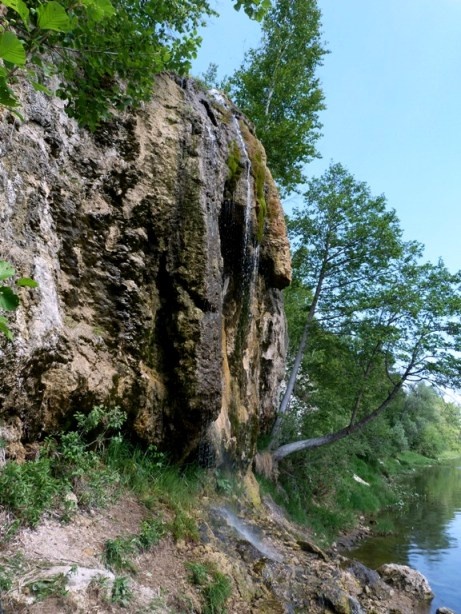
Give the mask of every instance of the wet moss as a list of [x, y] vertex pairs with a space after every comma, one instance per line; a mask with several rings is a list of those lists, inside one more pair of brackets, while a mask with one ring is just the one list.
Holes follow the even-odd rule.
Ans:
[[252, 168], [255, 181], [255, 186], [257, 209], [257, 239], [260, 244], [263, 238], [267, 213], [267, 205], [265, 197], [265, 182], [266, 170], [265, 165], [262, 159], [262, 152], [258, 151], [251, 160]]
[[254, 192], [255, 196], [257, 221], [256, 236], [258, 243], [261, 243], [264, 235], [265, 225], [268, 209], [265, 195], [266, 179], [266, 168], [264, 151], [261, 144], [256, 139], [245, 122], [240, 121], [240, 126], [241, 132], [246, 144], [251, 164], [251, 171], [254, 182]]
[[243, 167], [241, 159], [241, 154], [240, 149], [238, 144], [235, 140], [230, 143], [228, 157], [226, 163], [229, 171], [228, 176], [226, 183], [227, 188], [232, 195], [235, 191], [236, 187], [242, 172]]

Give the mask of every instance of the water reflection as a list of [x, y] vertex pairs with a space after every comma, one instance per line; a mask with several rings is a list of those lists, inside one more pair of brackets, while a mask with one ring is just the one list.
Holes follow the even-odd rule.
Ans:
[[395, 528], [393, 535], [371, 538], [352, 551], [349, 555], [374, 569], [385, 563], [393, 562], [408, 565], [420, 571], [427, 577], [436, 596], [429, 611], [434, 613], [437, 608], [443, 606], [451, 608], [461, 614], [461, 467], [458, 461], [454, 464], [427, 468], [407, 479], [405, 489], [414, 493], [414, 497], [406, 509], [392, 512], [382, 515], [385, 522], [391, 520]]

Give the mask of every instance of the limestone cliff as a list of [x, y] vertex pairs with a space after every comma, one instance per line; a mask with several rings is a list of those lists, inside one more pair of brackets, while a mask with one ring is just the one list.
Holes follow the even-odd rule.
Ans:
[[290, 282], [290, 260], [282, 210], [261, 146], [253, 136], [250, 125], [225, 98], [203, 92], [194, 82], [163, 75], [158, 78], [153, 99], [135, 115], [126, 114], [90, 135], [66, 116], [59, 100], [48, 100], [36, 92], [24, 93], [23, 122], [2, 111], [0, 117], [0, 259], [11, 261], [21, 275], [34, 276], [40, 288], [24, 292], [22, 307], [13, 318], [14, 343], [1, 342], [0, 385], [0, 426], [11, 456], [23, 454], [22, 443], [38, 440], [48, 432], [71, 425], [74, 411], [87, 411], [96, 403], [122, 406], [137, 436], [171, 450], [180, 459], [198, 450], [205, 461], [227, 456], [242, 463], [252, 458], [257, 432], [271, 421], [283, 368], [285, 330], [280, 290]]

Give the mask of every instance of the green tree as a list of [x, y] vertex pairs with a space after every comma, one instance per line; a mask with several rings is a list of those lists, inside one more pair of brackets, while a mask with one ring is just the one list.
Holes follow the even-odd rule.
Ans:
[[279, 186], [286, 191], [292, 190], [303, 181], [302, 167], [317, 154], [315, 144], [320, 135], [320, 123], [317, 114], [324, 108], [323, 96], [316, 73], [325, 52], [320, 39], [320, 13], [315, 0], [277, 0], [262, 22], [263, 37], [260, 47], [249, 51], [240, 69], [233, 75], [228, 84], [231, 96], [256, 127], [258, 137], [265, 147], [269, 166]]
[[[436, 266], [430, 263], [420, 264], [406, 256], [400, 260], [400, 271], [395, 270], [387, 280], [377, 281], [378, 289], [369, 306], [345, 321], [341, 333], [350, 341], [356, 367], [349, 372], [351, 376], [343, 382], [343, 389], [354, 391], [345, 395], [348, 416], [346, 426], [329, 434], [283, 445], [273, 452], [274, 459], [278, 460], [293, 452], [321, 446], [343, 438], [361, 429], [388, 408], [406, 384], [426, 380], [441, 386], [457, 388], [461, 381], [461, 359], [458, 354], [461, 344], [461, 330], [460, 317], [461, 309], [460, 274], [451, 275], [440, 261]], [[377, 392], [373, 380], [374, 374], [385, 368], [387, 384]], [[432, 432], [427, 435], [433, 440]]]
[[[282, 417], [287, 411], [314, 321], [327, 324], [327, 330], [334, 332], [341, 330], [354, 314], [362, 311], [370, 303], [374, 291], [377, 287], [377, 275], [387, 276], [387, 265], [401, 256], [404, 246], [401, 237], [402, 233], [395, 212], [387, 210], [384, 196], [373, 197], [366, 183], [358, 182], [341, 164], [332, 164], [322, 176], [309, 182], [302, 209], [295, 210], [292, 219], [288, 221], [288, 228], [293, 247], [294, 289], [304, 293], [303, 304], [304, 317], [303, 328], [287, 387], [279, 411], [279, 416], [274, 429], [273, 446], [277, 441]], [[411, 244], [406, 249], [418, 252], [418, 246]]]
[[[461, 359], [457, 356], [461, 345], [461, 274], [450, 274], [443, 264], [420, 263], [421, 249], [419, 244], [402, 242], [400, 226], [394, 212], [385, 210], [384, 197], [372, 198], [365, 184], [357, 183], [340, 165], [333, 165], [322, 178], [310, 182], [304, 211], [296, 211], [289, 225], [294, 243], [294, 265], [296, 282], [303, 287], [307, 303], [299, 308], [305, 313], [305, 326], [291, 376], [291, 393], [304, 357], [314, 377], [310, 386], [321, 388], [322, 376], [326, 381], [333, 357], [339, 356], [337, 368], [341, 374], [338, 381], [336, 403], [343, 426], [319, 436], [288, 443], [275, 449], [279, 442], [281, 418], [276, 424], [271, 445], [273, 458], [278, 460], [296, 451], [312, 448], [336, 441], [357, 431], [377, 417], [395, 401], [405, 384], [426, 380], [442, 386], [458, 388], [461, 378]], [[289, 407], [289, 396], [285, 395], [283, 412]]]
[[400, 420], [411, 449], [424, 455], [437, 457], [444, 450], [459, 451], [461, 444], [461, 408], [455, 404], [445, 400], [442, 394], [437, 392], [434, 388], [423, 383], [419, 383], [408, 390], [406, 395], [405, 402]]
[[[166, 69], [186, 74], [201, 42], [197, 29], [204, 24], [206, 17], [215, 14], [207, 0], [112, 0], [48, 0], [0, 0], [0, 104], [16, 112], [19, 105], [14, 86], [19, 71], [28, 78], [37, 89], [47, 91], [48, 75], [53, 74], [59, 78], [58, 94], [68, 101], [68, 112], [89, 128], [95, 128], [99, 122], [109, 117], [114, 109], [137, 105], [151, 96], [155, 74]], [[268, 6], [268, 0], [240, 0], [233, 3], [236, 8], [243, 8], [252, 18], [261, 19]]]

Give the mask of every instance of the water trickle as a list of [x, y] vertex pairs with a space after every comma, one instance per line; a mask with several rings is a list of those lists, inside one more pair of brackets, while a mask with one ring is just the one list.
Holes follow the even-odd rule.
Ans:
[[248, 526], [244, 521], [237, 517], [235, 513], [225, 507], [216, 508], [216, 511], [227, 523], [231, 527], [246, 541], [259, 551], [263, 555], [269, 559], [276, 562], [282, 563], [284, 559], [282, 555], [272, 546], [266, 538], [260, 536], [254, 528]]
[[233, 115], [233, 121], [237, 135], [240, 149], [244, 159], [244, 165], [246, 174], [245, 178], [246, 182], [246, 193], [244, 219], [243, 255], [244, 265], [248, 257], [249, 245], [249, 240], [251, 229], [252, 192], [251, 187], [251, 163], [246, 145], [237, 118]]

